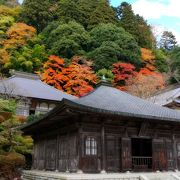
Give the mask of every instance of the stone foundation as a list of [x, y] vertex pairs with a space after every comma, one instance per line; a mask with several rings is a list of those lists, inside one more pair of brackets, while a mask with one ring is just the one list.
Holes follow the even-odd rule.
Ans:
[[23, 180], [180, 180], [180, 172], [163, 172], [145, 173], [114, 173], [94, 174], [88, 174], [68, 173], [52, 172], [44, 171], [40, 171], [33, 170], [29, 171], [23, 171]]
[[142, 178], [139, 174], [125, 173], [114, 173], [96, 174], [86, 174], [68, 173], [51, 172], [43, 171], [38, 171], [32, 170], [34, 171], [23, 171], [23, 180], [146, 180], [142, 175]]

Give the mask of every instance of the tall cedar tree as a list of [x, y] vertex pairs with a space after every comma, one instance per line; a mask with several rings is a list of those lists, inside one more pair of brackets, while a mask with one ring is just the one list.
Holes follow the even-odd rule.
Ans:
[[153, 35], [151, 31], [151, 28], [143, 18], [144, 17], [138, 16], [140, 15], [135, 15], [132, 9], [132, 6], [129, 4], [125, 2], [123, 2], [117, 9], [117, 13], [119, 14], [115, 15], [119, 18], [119, 24], [128, 32], [134, 36], [140, 47], [148, 48], [152, 48], [154, 44], [154, 39]]
[[22, 21], [36, 28], [38, 32], [40, 32], [51, 22], [56, 19], [57, 19], [57, 16], [58, 0], [42, 0], [44, 1], [36, 0], [24, 0], [23, 5], [22, 11], [20, 17], [20, 21]]

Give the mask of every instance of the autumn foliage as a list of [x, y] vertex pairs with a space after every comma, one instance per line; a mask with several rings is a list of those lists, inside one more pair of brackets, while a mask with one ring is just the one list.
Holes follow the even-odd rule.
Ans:
[[2, 48], [0, 50], [0, 63], [3, 64], [7, 63], [10, 59], [11, 55], [11, 51], [14, 50], [15, 50], [23, 46], [28, 42], [26, 41], [32, 40], [36, 33], [36, 29], [31, 26], [29, 26], [23, 23], [16, 23], [8, 29], [6, 33], [7, 38], [5, 39], [0, 39], [0, 46], [2, 46]]
[[93, 72], [90, 67], [85, 64], [78, 64], [77, 61], [72, 61], [72, 62], [69, 66], [65, 67], [63, 59], [53, 55], [54, 56], [50, 56], [48, 61], [44, 64], [44, 71], [42, 75], [42, 80], [48, 84], [60, 90], [62, 90], [68, 93], [79, 97], [83, 96], [93, 90], [93, 86], [95, 85], [97, 80], [96, 76]]
[[144, 64], [145, 68], [146, 68], [152, 71], [156, 70], [155, 63], [155, 57], [152, 51], [152, 50], [144, 48], [141, 48], [141, 58]]
[[137, 75], [137, 72], [135, 70], [135, 66], [131, 65], [133, 64], [127, 63], [122, 63], [121, 62], [113, 64], [113, 68], [112, 71], [114, 75], [114, 84], [117, 88], [121, 90], [125, 90], [126, 80], [127, 82], [130, 78], [131, 79]]
[[140, 97], [145, 98], [153, 94], [157, 91], [164, 88], [165, 84], [163, 77], [160, 73], [151, 70], [146, 67], [140, 69], [140, 71], [135, 71], [135, 67], [131, 64], [127, 63], [123, 63], [119, 62], [120, 63], [113, 64], [113, 67], [112, 71], [114, 75], [114, 84], [117, 88], [121, 90], [126, 91], [132, 94]]
[[143, 68], [138, 72], [137, 76], [133, 78], [128, 80], [126, 83], [126, 90], [130, 93], [134, 95], [142, 98], [146, 98], [151, 96], [158, 91], [163, 89], [165, 86], [165, 82], [163, 78], [162, 74], [161, 74], [157, 72], [150, 71], [149, 69]]

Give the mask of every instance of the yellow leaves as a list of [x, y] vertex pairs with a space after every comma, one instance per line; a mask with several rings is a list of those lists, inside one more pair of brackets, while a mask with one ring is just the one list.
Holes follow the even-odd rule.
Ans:
[[12, 8], [11, 8], [7, 6], [1, 5], [0, 8], [0, 15], [3, 16], [8, 16], [17, 17], [21, 10], [21, 7], [19, 6]]
[[152, 71], [155, 71], [156, 69], [155, 65], [154, 67], [155, 63], [155, 57], [152, 51], [152, 50], [144, 48], [141, 48], [141, 58], [144, 63], [146, 68]]
[[8, 31], [6, 32], [8, 39], [4, 41], [4, 47], [5, 49], [21, 47], [25, 44], [26, 44], [26, 42], [34, 37], [36, 33], [36, 29], [31, 26], [29, 26], [23, 23], [15, 23], [14, 25], [10, 27]]
[[0, 49], [0, 64], [4, 64], [8, 62], [9, 61], [10, 57], [9, 53], [4, 49]]

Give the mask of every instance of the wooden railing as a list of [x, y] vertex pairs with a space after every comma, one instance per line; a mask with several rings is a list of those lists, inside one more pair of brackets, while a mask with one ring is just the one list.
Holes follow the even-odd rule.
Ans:
[[145, 169], [149, 170], [147, 169], [152, 169], [152, 157], [147, 157], [137, 156], [133, 156], [132, 159], [132, 165], [133, 169], [138, 169], [136, 170], [140, 169], [141, 170], [142, 169], [147, 170]]

